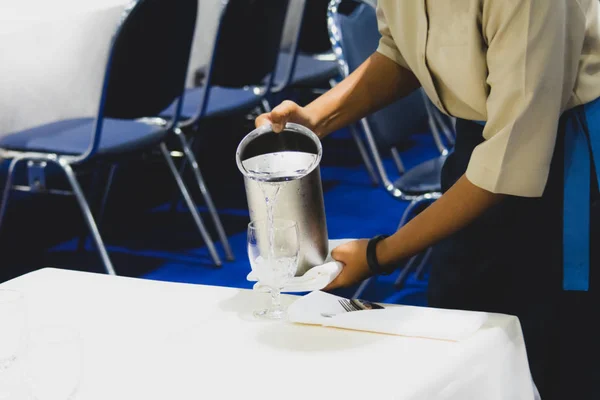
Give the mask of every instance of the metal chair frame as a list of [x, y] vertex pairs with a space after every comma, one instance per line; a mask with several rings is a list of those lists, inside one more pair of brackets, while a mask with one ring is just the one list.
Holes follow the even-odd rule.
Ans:
[[[395, 186], [389, 177], [383, 164], [381, 155], [376, 143], [371, 126], [367, 118], [362, 118], [360, 122], [370, 150], [384, 187], [394, 197], [403, 200], [411, 201], [426, 193], [411, 194], [405, 193]], [[333, 49], [336, 56], [341, 75], [345, 77], [349, 76], [350, 72], [348, 64], [344, 55], [344, 51], [342, 47], [342, 30], [338, 15], [338, 11], [340, 4], [345, 0], [331, 0], [328, 9], [328, 26]], [[453, 134], [443, 121], [442, 117], [432, 107], [424, 92], [421, 90], [428, 116], [428, 123], [441, 158], [445, 158], [451, 150], [444, 145], [444, 140], [453, 145], [454, 141]], [[391, 154], [399, 173], [403, 175], [406, 171], [402, 160], [396, 147], [391, 146], [390, 150]], [[374, 7], [373, 3], [368, 0], [352, 0], [356, 2], [364, 4], [370, 7]]]
[[[11, 160], [0, 207], [0, 229], [5, 216], [10, 197], [10, 193], [14, 190], [75, 196], [99, 253], [106, 272], [111, 275], [117, 275], [107, 251], [92, 212], [75, 174], [73, 167], [88, 162], [97, 156], [100, 146], [109, 80], [115, 54], [115, 44], [122, 32], [130, 16], [143, 6], [147, 0], [138, 0], [133, 2], [125, 9], [114, 34], [107, 59], [97, 114], [96, 114], [89, 147], [84, 153], [77, 155], [68, 155], [38, 152], [24, 152], [0, 148], [0, 159]], [[174, 164], [167, 146], [163, 140], [158, 147], [182, 194], [186, 200], [193, 218], [215, 264], [220, 267], [221, 262], [213, 243], [192, 200], [186, 187]], [[71, 187], [71, 191], [55, 190], [47, 188], [45, 184], [44, 170], [48, 164], [53, 164], [59, 167], [65, 175]], [[161, 126], [165, 131], [165, 137], [172, 131], [174, 131], [181, 112], [182, 102], [182, 97], [178, 96], [176, 100], [175, 114], [170, 122], [157, 118], [142, 118], [137, 121]], [[28, 185], [13, 185], [16, 166], [23, 162], [27, 162], [27, 168], [30, 173]], [[103, 196], [101, 209], [98, 216], [102, 217], [110, 186], [115, 174], [116, 164], [112, 163], [108, 183]], [[32, 171], [38, 172], [34, 176], [32, 180]]]

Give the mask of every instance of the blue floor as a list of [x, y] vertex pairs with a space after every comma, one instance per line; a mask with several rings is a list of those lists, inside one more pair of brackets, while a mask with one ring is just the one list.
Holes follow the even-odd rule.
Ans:
[[[236, 260], [224, 263], [220, 270], [214, 267], [188, 212], [181, 204], [174, 211], [169, 207], [175, 188], [160, 160], [145, 161], [122, 167], [109, 198], [106, 217], [101, 230], [117, 273], [157, 280], [248, 288], [252, 286], [245, 278], [250, 269], [246, 254], [246, 228], [248, 217], [242, 179], [236, 168], [232, 150], [249, 127], [238, 127], [235, 134], [215, 136], [200, 143], [198, 155], [202, 169], [229, 236]], [[36, 196], [25, 195], [12, 202], [6, 223], [0, 235], [0, 259], [2, 263], [0, 281], [45, 266], [102, 272], [102, 267], [90, 239], [81, 250], [77, 248], [80, 234], [86, 231], [74, 199], [42, 195]], [[392, 198], [381, 186], [373, 187], [349, 135], [342, 130], [324, 141], [324, 154], [321, 168], [329, 238], [361, 238], [394, 231], [407, 204]], [[411, 275], [401, 290], [393, 286], [397, 274], [377, 279], [362, 296], [368, 300], [420, 305], [426, 305], [427, 274], [421, 280]], [[401, 152], [405, 165], [409, 167], [437, 155], [430, 134], [418, 134]], [[193, 193], [214, 240], [218, 237], [197, 192]], [[386, 158], [387, 171], [395, 178], [393, 163]], [[355, 287], [338, 292], [343, 295], [351, 295]], [[83, 175], [83, 186], [91, 178]], [[231, 130], [231, 126], [220, 126], [223, 131]], [[222, 155], [214, 156], [217, 147]], [[189, 187], [194, 183], [188, 175]], [[221, 246], [217, 243], [218, 251], [223, 254]]]

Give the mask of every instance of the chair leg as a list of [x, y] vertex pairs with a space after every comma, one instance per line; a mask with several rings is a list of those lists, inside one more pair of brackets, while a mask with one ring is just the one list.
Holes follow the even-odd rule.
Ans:
[[205, 227], [196, 207], [176, 167], [164, 142], [160, 144], [160, 149], [167, 164], [175, 180], [193, 218], [208, 249], [208, 250], [213, 261], [217, 267], [221, 267], [222, 263], [216, 251], [214, 244], [211, 239], [209, 234]]
[[219, 237], [224, 248], [227, 260], [231, 261], [235, 260], [231, 247], [216, 208], [207, 187], [206, 186], [196, 159], [183, 133], [180, 129], [176, 129], [176, 134], [179, 138], [186, 157], [191, 168], [194, 173], [197, 183], [205, 201], [217, 230]]
[[12, 192], [12, 184], [16, 167], [19, 162], [24, 161], [24, 159], [16, 158], [11, 160], [9, 167], [2, 199], [2, 203], [0, 205], [0, 229], [1, 229], [11, 192]]
[[426, 199], [425, 197], [421, 196], [411, 201], [406, 208], [401, 218], [397, 229], [399, 230], [400, 229], [407, 223], [410, 216], [413, 211], [422, 203], [426, 202], [430, 202], [433, 200], [431, 199]]
[[376, 174], [372, 163], [365, 148], [364, 144], [355, 125], [351, 124], [349, 127], [352, 136], [356, 144], [364, 164], [370, 177], [371, 181], [373, 185], [378, 185], [379, 181]]
[[[174, 212], [176, 211], [180, 201], [180, 194], [176, 193], [173, 198], [170, 205], [169, 210], [170, 212]], [[179, 174], [183, 177], [187, 168], [188, 164], [188, 159], [184, 157], [181, 162], [181, 164], [179, 170]], [[193, 137], [188, 141], [188, 145], [192, 148], [193, 148], [194, 141], [194, 137]]]
[[386, 172], [374, 138], [368, 122], [366, 118], [364, 118], [360, 121], [363, 128], [363, 131], [367, 140], [371, 153], [383, 184], [387, 188], [392, 185]]
[[408, 276], [409, 273], [414, 269], [416, 261], [419, 257], [419, 255], [414, 255], [416, 256], [411, 257], [399, 274], [394, 284], [394, 285], [397, 289], [401, 288], [405, 281]]
[[[99, 230], [100, 230], [109, 193], [117, 168], [117, 164], [113, 164], [110, 169], [105, 188], [103, 192], [101, 201], [96, 217], [96, 223]], [[78, 242], [77, 251], [84, 251], [88, 236], [86, 233], [82, 233], [79, 238]], [[99, 186], [100, 184], [99, 172], [96, 172], [93, 181], [94, 181], [93, 186]]]
[[103, 220], [107, 202], [110, 190], [117, 170], [118, 166], [117, 164], [113, 164], [110, 169], [108, 178], [107, 179], [106, 186], [102, 198], [100, 206], [97, 217], [97, 225], [101, 225]]
[[428, 124], [429, 126], [437, 148], [441, 155], [443, 156], [448, 154], [448, 150], [444, 144], [442, 138], [441, 134], [436, 123], [435, 116], [436, 110], [428, 98], [426, 94], [422, 91], [423, 100], [424, 102], [428, 120]]
[[414, 275], [418, 280], [422, 280], [423, 278], [425, 268], [430, 259], [433, 248], [429, 247], [425, 252], [421, 254], [421, 258], [418, 264], [415, 265], [416, 261], [419, 257], [419, 255], [412, 257], [401, 272], [397, 278], [394, 284], [395, 288], [401, 288], [405, 281], [409, 273], [414, 269], [415, 271]]
[[272, 111], [272, 108], [270, 104], [266, 98], [263, 98], [261, 102], [264, 112], [268, 113]]
[[112, 275], [116, 275], [115, 271], [111, 262], [97, 226], [95, 222], [91, 211], [79, 184], [70, 165], [59, 160], [55, 163], [62, 168], [71, 186], [74, 194], [78, 202], [86, 222], [91, 233], [103, 262], [105, 268], [108, 274]]
[[427, 265], [431, 257], [431, 254], [433, 250], [431, 247], [427, 249], [415, 271], [415, 275], [418, 280], [422, 280], [424, 276], [425, 268]]
[[376, 280], [376, 277], [370, 277], [363, 281], [357, 289], [352, 297], [354, 299], [360, 298], [363, 294], [369, 285], [372, 281]]
[[396, 147], [392, 147], [391, 149], [391, 153], [395, 164], [400, 174], [404, 174], [405, 170], [405, 168], [401, 158], [398, 151]]

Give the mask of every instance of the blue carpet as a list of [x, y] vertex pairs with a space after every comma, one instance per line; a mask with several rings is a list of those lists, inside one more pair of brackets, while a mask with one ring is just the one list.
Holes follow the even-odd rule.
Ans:
[[[249, 127], [245, 126], [237, 134], [208, 137], [199, 142], [199, 162], [230, 239], [237, 260], [225, 263], [220, 270], [214, 267], [186, 208], [180, 205], [174, 211], [169, 208], [175, 188], [164, 166], [159, 162], [125, 166], [119, 174], [109, 198], [106, 218], [101, 230], [115, 268], [119, 274], [157, 280], [246, 288], [252, 287], [245, 277], [250, 269], [246, 253], [246, 226], [249, 220], [242, 178], [232, 157], [235, 147]], [[3, 264], [0, 281], [45, 266], [49, 266], [97, 272], [104, 272], [89, 237], [83, 249], [77, 249], [80, 233], [86, 231], [74, 199], [51, 196], [28, 196], [11, 204], [10, 211], [0, 236], [0, 248]], [[324, 141], [324, 154], [321, 169], [329, 238], [366, 238], [382, 233], [393, 233], [407, 204], [392, 198], [381, 186], [373, 187], [348, 132], [339, 131]], [[401, 291], [393, 286], [397, 274], [379, 278], [368, 288], [363, 297], [368, 300], [407, 304], [426, 305], [427, 274], [421, 280], [410, 275]], [[437, 155], [432, 138], [428, 134], [418, 135], [401, 152], [405, 166], [410, 167]], [[217, 236], [205, 207], [199, 202], [199, 208], [213, 238]], [[392, 179], [396, 178], [392, 159], [386, 159], [385, 164]], [[356, 288], [350, 288], [337, 293], [350, 296]], [[87, 181], [84, 175], [81, 182], [85, 189]], [[189, 187], [193, 187], [193, 180], [188, 176]], [[222, 247], [217, 243], [217, 250], [223, 255]], [[220, 155], [215, 155], [214, 148], [219, 148]], [[201, 199], [197, 192], [193, 192], [194, 198]]]

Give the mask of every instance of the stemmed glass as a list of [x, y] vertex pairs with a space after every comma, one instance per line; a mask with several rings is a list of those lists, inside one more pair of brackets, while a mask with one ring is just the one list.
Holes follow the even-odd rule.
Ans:
[[280, 295], [282, 289], [296, 275], [300, 245], [298, 226], [295, 221], [275, 218], [271, 220], [258, 220], [250, 222], [248, 229], [248, 253], [252, 269], [260, 284], [270, 289], [271, 297], [271, 305], [266, 309], [258, 310], [254, 312], [255, 317], [270, 319], [282, 319], [287, 315], [281, 304]]

